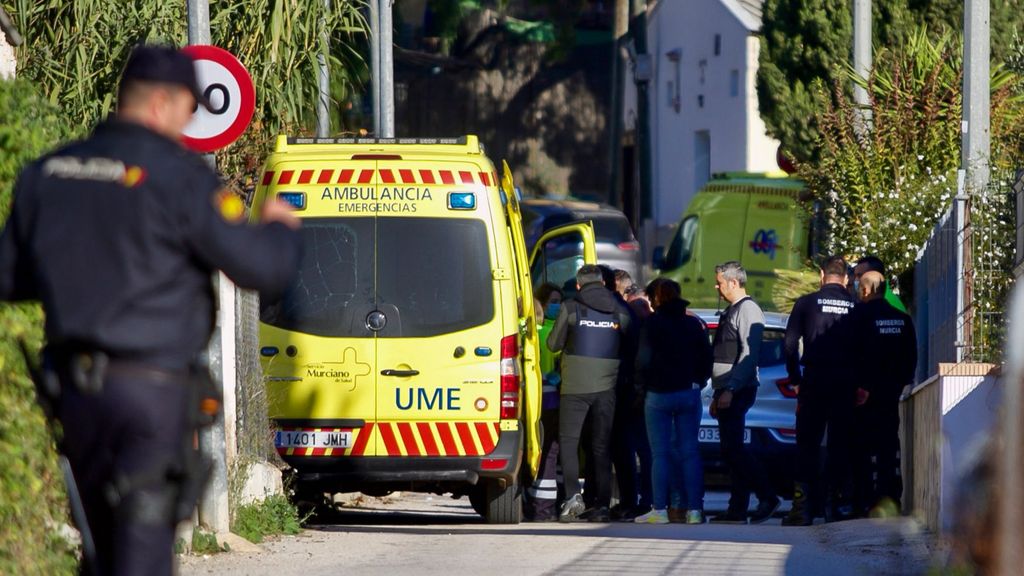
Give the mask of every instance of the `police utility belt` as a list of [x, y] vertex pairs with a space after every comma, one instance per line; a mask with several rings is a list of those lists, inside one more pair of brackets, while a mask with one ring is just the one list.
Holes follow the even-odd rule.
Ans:
[[212, 460], [196, 448], [194, 442], [196, 434], [214, 423], [221, 410], [222, 398], [206, 365], [197, 361], [187, 368], [175, 370], [165, 368], [134, 359], [120, 358], [94, 348], [78, 345], [50, 345], [44, 352], [43, 370], [38, 375], [37, 387], [40, 391], [40, 401], [49, 403], [52, 414], [59, 414], [54, 408], [60, 403], [62, 386], [72, 386], [80, 395], [97, 396], [103, 394], [105, 382], [113, 378], [137, 380], [140, 385], [181, 385], [188, 392], [186, 432], [182, 439], [179, 454], [152, 469], [115, 477], [106, 490], [107, 501], [112, 505], [140, 500], [134, 497], [143, 486], [166, 485], [165, 497], [140, 501], [134, 513], [149, 516], [149, 520], [179, 522], [190, 518], [212, 470]]

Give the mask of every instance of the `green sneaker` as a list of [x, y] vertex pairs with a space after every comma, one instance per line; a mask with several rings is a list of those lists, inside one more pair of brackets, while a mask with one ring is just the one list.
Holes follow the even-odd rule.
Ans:
[[702, 510], [688, 510], [686, 513], [685, 523], [690, 525], [697, 524], [704, 524], [704, 516]]

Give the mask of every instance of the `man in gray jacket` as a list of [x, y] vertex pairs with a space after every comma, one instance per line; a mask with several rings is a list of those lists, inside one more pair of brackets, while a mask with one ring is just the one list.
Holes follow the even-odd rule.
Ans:
[[591, 425], [591, 443], [594, 475], [593, 482], [596, 493], [594, 509], [588, 513], [588, 519], [595, 522], [608, 522], [611, 493], [611, 477], [610, 442], [615, 409], [615, 389], [623, 352], [631, 349], [628, 339], [632, 337], [629, 310], [604, 286], [601, 269], [594, 265], [583, 265], [576, 274], [579, 291], [575, 298], [564, 302], [546, 343], [552, 352], [563, 351], [559, 430], [560, 452], [566, 499], [559, 517], [559, 521], [570, 522], [579, 519], [585, 508], [580, 492], [578, 446], [584, 422], [589, 414]]
[[712, 518], [712, 522], [746, 524], [751, 490], [756, 493], [760, 504], [750, 519], [754, 524], [765, 521], [779, 508], [780, 501], [771, 486], [759, 461], [748, 449], [744, 441], [746, 414], [755, 402], [759, 384], [757, 367], [765, 321], [762, 310], [745, 291], [746, 272], [738, 262], [730, 261], [716, 267], [716, 288], [729, 305], [722, 314], [714, 337], [712, 379], [714, 394], [710, 409], [710, 415], [718, 420], [721, 452], [730, 470], [731, 495], [727, 513]]

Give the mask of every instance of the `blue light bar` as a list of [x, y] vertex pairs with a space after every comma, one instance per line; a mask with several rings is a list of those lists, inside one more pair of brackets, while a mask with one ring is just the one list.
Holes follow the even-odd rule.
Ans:
[[476, 206], [476, 198], [474, 192], [449, 192], [447, 198], [447, 205], [450, 210], [474, 210]]
[[306, 194], [303, 192], [280, 192], [276, 194], [278, 198], [286, 202], [292, 206], [297, 210], [304, 210], [306, 206]]

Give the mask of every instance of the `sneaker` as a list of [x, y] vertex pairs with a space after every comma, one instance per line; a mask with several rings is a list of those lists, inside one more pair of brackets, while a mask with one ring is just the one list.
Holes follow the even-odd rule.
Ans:
[[689, 525], [702, 524], [704, 523], [704, 516], [702, 510], [687, 510], [685, 516], [685, 523]]
[[686, 510], [681, 508], [675, 508], [670, 506], [668, 509], [668, 518], [671, 523], [685, 523], [686, 519]]
[[743, 513], [730, 512], [712, 517], [710, 520], [711, 523], [722, 524], [748, 524], [747, 514]]
[[668, 515], [666, 510], [660, 510], [652, 509], [651, 511], [635, 518], [634, 523], [643, 524], [668, 524], [669, 520]]
[[580, 515], [584, 512], [585, 508], [582, 498], [578, 493], [563, 503], [559, 516], [559, 522], [573, 522], [579, 520]]
[[765, 500], [760, 502], [757, 508], [750, 518], [750, 524], [759, 524], [771, 518], [781, 505], [781, 500], [777, 497], [772, 497], [772, 500]]

